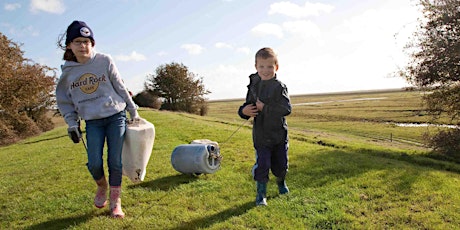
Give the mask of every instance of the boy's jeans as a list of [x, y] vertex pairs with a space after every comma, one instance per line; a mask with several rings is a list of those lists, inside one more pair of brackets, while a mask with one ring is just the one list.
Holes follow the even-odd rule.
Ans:
[[104, 176], [103, 159], [103, 151], [105, 140], [107, 140], [107, 147], [108, 153], [107, 157], [109, 177], [109, 182], [110, 186], [120, 186], [122, 181], [122, 157], [121, 157], [126, 126], [126, 112], [121, 112], [106, 118], [86, 121], [86, 135], [88, 151], [87, 149], [88, 162], [87, 166], [94, 180], [99, 180]]

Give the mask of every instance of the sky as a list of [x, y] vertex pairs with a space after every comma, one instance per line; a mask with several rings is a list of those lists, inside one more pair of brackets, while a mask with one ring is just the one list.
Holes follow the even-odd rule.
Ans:
[[20, 44], [26, 58], [56, 69], [56, 75], [60, 77], [63, 52], [57, 45], [59, 35], [64, 34], [67, 27], [73, 20], [85, 21], [92, 30], [96, 43], [95, 50], [112, 56], [128, 89], [135, 94], [142, 91], [148, 75], [153, 74], [158, 67], [175, 62], [185, 65], [190, 72], [203, 79], [204, 86], [212, 93], [204, 96], [210, 100], [244, 98], [249, 80], [248, 76], [256, 71], [254, 66], [255, 54], [260, 48], [271, 47], [277, 52], [279, 61], [278, 79], [287, 85], [290, 95], [396, 88], [409, 86], [404, 79], [396, 76], [395, 72], [407, 64], [409, 58], [403, 48], [410, 40], [417, 25], [420, 12], [414, 0], [220, 0], [48, 0], [1, 0], [0, 13], [0, 32], [16, 43]]

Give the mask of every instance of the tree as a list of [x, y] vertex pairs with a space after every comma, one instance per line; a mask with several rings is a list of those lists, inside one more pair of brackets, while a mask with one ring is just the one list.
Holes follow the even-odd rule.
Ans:
[[211, 91], [206, 90], [202, 78], [197, 78], [195, 74], [189, 71], [185, 65], [176, 63], [172, 63], [159, 66], [153, 74], [148, 75], [145, 84], [145, 90], [150, 92], [154, 95], [163, 99], [163, 103], [161, 109], [176, 111], [182, 111], [192, 113], [198, 113], [204, 116], [203, 111], [206, 111], [206, 102], [204, 95], [209, 94]]
[[[437, 118], [445, 113], [453, 122], [458, 124], [460, 112], [460, 0], [420, 0], [419, 5], [422, 7], [423, 19], [419, 20], [420, 25], [418, 29], [414, 34], [414, 40], [405, 47], [409, 51], [411, 59], [406, 68], [401, 73], [410, 83], [418, 87], [432, 90], [432, 94], [428, 94], [424, 97], [424, 101], [428, 110], [433, 117]], [[445, 132], [439, 133], [439, 135], [449, 136]], [[434, 137], [430, 140], [438, 140], [443, 138]], [[438, 147], [431, 144], [435, 149]], [[460, 145], [457, 143], [459, 151]]]
[[47, 115], [48, 109], [54, 104], [53, 95], [56, 77], [53, 69], [48, 67], [37, 64], [23, 57], [24, 52], [21, 50], [19, 45], [11, 41], [4, 35], [0, 32], [0, 144], [8, 144], [20, 139], [52, 129], [53, 125], [51, 120]]

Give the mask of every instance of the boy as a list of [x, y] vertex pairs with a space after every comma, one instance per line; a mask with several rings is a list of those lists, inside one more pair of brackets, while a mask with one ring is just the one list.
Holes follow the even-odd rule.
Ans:
[[257, 186], [256, 205], [267, 205], [266, 198], [267, 183], [269, 180], [269, 169], [277, 178], [276, 180], [280, 194], [287, 194], [289, 190], [285, 182], [285, 178], [288, 168], [288, 130], [285, 117], [291, 113], [291, 107], [290, 100], [286, 86], [281, 82], [277, 78], [276, 72], [279, 66], [277, 56], [272, 48], [262, 48], [255, 54], [255, 66], [257, 73], [250, 75], [250, 85], [249, 83], [245, 103], [239, 108], [238, 113], [241, 118], [246, 119], [254, 117], [253, 132], [253, 142], [256, 153], [256, 161], [252, 170], [252, 174]]

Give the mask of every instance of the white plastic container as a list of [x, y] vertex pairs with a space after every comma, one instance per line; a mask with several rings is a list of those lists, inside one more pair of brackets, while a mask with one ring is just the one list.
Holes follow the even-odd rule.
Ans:
[[196, 140], [191, 142], [191, 144], [185, 144], [177, 146], [173, 151], [171, 157], [171, 161], [172, 165], [175, 170], [184, 174], [193, 174], [197, 175], [202, 174], [210, 174], [214, 173], [219, 169], [222, 158], [219, 147], [217, 143], [209, 140]]
[[123, 147], [122, 153], [123, 175], [127, 176], [130, 180], [134, 182], [138, 182], [143, 181], [146, 173], [146, 169], [152, 150], [154, 142], [155, 136], [155, 128], [153, 124], [142, 118], [140, 118], [138, 123], [137, 121], [127, 125]]

